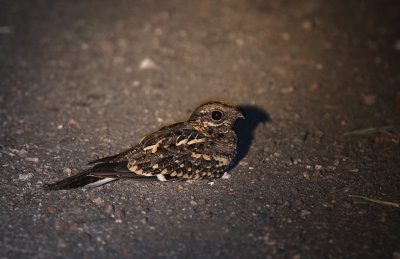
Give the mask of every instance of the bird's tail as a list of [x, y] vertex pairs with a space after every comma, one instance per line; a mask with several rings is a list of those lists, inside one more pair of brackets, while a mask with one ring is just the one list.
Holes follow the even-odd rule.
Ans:
[[78, 174], [61, 180], [54, 183], [49, 184], [45, 184], [43, 188], [46, 190], [60, 190], [71, 189], [86, 186], [84, 185], [92, 184], [102, 179], [102, 178], [88, 175], [90, 174], [90, 169], [82, 172]]
[[100, 163], [75, 175], [74, 175], [51, 184], [45, 184], [43, 188], [46, 190], [61, 190], [72, 189], [80, 187], [87, 186], [93, 187], [102, 185], [111, 181], [118, 179], [124, 179], [147, 180], [153, 180], [158, 178], [156, 177], [137, 175], [127, 169], [128, 161], [121, 161], [123, 162], [107, 163]]
[[112, 181], [117, 178], [119, 178], [117, 174], [122, 171], [128, 171], [127, 166], [127, 162], [120, 163], [106, 163], [98, 164], [77, 174], [61, 180], [54, 183], [49, 184], [45, 184], [43, 188], [46, 190], [60, 190], [71, 189], [86, 186], [86, 185], [93, 186], [97, 186]]

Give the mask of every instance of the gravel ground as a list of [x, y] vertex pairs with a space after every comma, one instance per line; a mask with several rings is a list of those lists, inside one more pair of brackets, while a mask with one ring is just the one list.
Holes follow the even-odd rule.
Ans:
[[[0, 199], [0, 258], [142, 258], [147, 257], [190, 258], [344, 258], [400, 258], [400, 129], [400, 26], [400, 1], [283, 1], [279, 0], [171, 1], [46, 1], [10, 1], [0, 0]], [[75, 173], [90, 160], [120, 151], [135, 143], [144, 135], [167, 123], [185, 119], [197, 105], [207, 100], [221, 98], [242, 105], [248, 119], [236, 126], [240, 137], [238, 162], [226, 179], [164, 183], [150, 182], [118, 181], [98, 188], [45, 192], [42, 185]]]

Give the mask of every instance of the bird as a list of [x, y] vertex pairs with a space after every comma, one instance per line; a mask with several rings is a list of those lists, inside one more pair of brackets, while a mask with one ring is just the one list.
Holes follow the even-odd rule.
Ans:
[[97, 159], [88, 163], [91, 167], [69, 177], [56, 182], [44, 185], [44, 190], [61, 190], [72, 189], [87, 186], [95, 187], [119, 179], [132, 179], [137, 180], [150, 179], [164, 181], [191, 179], [196, 180], [218, 178], [226, 171], [237, 153], [237, 135], [233, 126], [237, 119], [244, 119], [244, 115], [238, 107], [219, 101], [209, 101], [196, 108], [186, 121], [174, 123], [163, 127], [156, 131], [142, 138], [139, 143], [125, 150], [118, 154]]

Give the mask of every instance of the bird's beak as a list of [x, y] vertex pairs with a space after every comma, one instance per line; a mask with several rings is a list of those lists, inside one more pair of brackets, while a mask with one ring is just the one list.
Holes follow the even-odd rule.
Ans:
[[245, 119], [245, 117], [242, 112], [238, 109], [236, 114], [238, 119]]

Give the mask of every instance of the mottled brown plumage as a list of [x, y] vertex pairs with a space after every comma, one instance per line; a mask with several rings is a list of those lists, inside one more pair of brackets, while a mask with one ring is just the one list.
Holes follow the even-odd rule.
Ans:
[[235, 107], [219, 102], [209, 102], [196, 108], [187, 121], [166, 126], [153, 133], [146, 136], [135, 146], [116, 155], [103, 158], [90, 162], [93, 167], [83, 171], [78, 174], [52, 184], [47, 184], [44, 188], [50, 190], [69, 189], [97, 183], [103, 183], [122, 178], [137, 179], [149, 179], [157, 177], [161, 181], [172, 179], [198, 179], [219, 177], [225, 171], [236, 154], [237, 138], [233, 126], [236, 120], [243, 117], [242, 113]]

